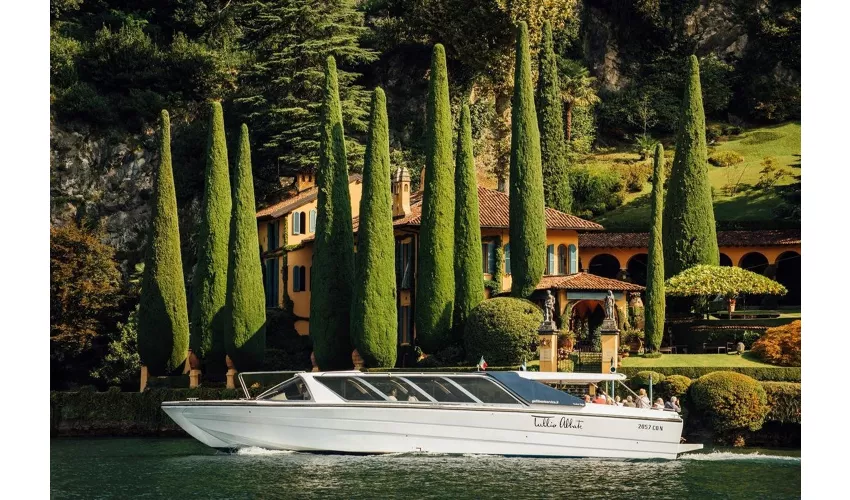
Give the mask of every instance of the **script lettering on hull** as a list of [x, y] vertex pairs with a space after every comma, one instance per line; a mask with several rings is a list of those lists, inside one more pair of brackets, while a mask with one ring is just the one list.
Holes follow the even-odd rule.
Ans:
[[557, 417], [536, 415], [532, 415], [535, 427], [549, 428], [558, 429], [556, 428], [565, 429], [583, 429], [583, 419], [576, 419], [569, 417]]

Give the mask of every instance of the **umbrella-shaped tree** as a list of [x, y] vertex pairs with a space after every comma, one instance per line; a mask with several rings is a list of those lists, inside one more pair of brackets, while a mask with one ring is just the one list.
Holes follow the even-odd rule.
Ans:
[[737, 267], [702, 265], [696, 265], [670, 278], [665, 285], [666, 296], [699, 297], [721, 296], [725, 298], [730, 316], [733, 311], [733, 300], [740, 294], [758, 294], [783, 295], [788, 292], [783, 285], [771, 279], [756, 273]]

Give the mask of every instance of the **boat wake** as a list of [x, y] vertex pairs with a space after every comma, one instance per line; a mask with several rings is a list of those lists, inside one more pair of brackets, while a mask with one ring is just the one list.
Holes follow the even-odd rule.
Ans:
[[247, 448], [241, 448], [236, 451], [236, 455], [255, 456], [261, 456], [282, 455], [296, 453], [292, 450], [271, 450], [259, 447], [249, 447]]
[[785, 456], [779, 455], [767, 455], [756, 452], [750, 453], [741, 453], [714, 451], [709, 453], [696, 453], [681, 455], [677, 460], [708, 461], [746, 461], [750, 460], [763, 461], [773, 461], [800, 462], [802, 457]]

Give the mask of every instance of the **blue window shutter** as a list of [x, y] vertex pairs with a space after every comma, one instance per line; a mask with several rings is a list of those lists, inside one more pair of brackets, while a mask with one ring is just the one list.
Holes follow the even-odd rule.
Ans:
[[292, 216], [293, 224], [293, 235], [297, 235], [301, 234], [301, 226], [300, 222], [301, 220], [300, 216], [300, 212], [293, 212]]
[[505, 264], [505, 274], [511, 274], [510, 248], [510, 243], [506, 244], [504, 248]]
[[555, 266], [555, 252], [554, 245], [547, 245], [547, 261], [546, 274], [554, 274]]
[[577, 250], [576, 246], [571, 244], [568, 248], [569, 258], [569, 273], [574, 274], [578, 272], [577, 267]]
[[309, 226], [309, 232], [311, 233], [315, 233], [316, 227], [316, 222], [317, 212], [315, 209], [310, 211]]
[[494, 274], [496, 271], [496, 266], [497, 264], [495, 258], [495, 250], [496, 246], [495, 242], [490, 242], [488, 245], [488, 267], [491, 274]]

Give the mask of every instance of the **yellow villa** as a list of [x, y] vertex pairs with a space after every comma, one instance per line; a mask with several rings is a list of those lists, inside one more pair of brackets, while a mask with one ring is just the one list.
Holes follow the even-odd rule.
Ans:
[[[311, 173], [296, 176], [295, 194], [257, 213], [259, 237], [264, 268], [267, 307], [290, 308], [296, 318], [295, 327], [300, 334], [309, 335], [310, 282], [315, 226], [317, 189]], [[571, 303], [573, 317], [585, 317], [600, 310], [607, 290], [613, 291], [619, 307], [626, 308], [629, 293], [640, 292], [644, 287], [633, 283], [589, 274], [579, 269], [581, 235], [602, 231], [603, 226], [547, 207], [546, 212], [547, 233], [546, 270], [532, 300], [542, 301], [549, 289], [556, 298], [556, 310], [560, 316]], [[391, 182], [396, 253], [398, 324], [398, 342], [406, 354], [415, 343], [416, 336], [414, 322], [416, 268], [422, 197], [422, 192], [411, 193], [410, 177], [406, 169], [400, 168], [393, 172]], [[483, 279], [489, 283], [486, 295], [509, 292], [511, 285], [509, 222], [509, 200], [507, 194], [479, 186], [479, 213], [482, 236]], [[351, 175], [349, 180], [354, 232], [358, 230], [362, 184], [360, 175]], [[413, 360], [399, 353], [399, 365], [412, 364]], [[501, 285], [492, 281], [500, 278]]]

